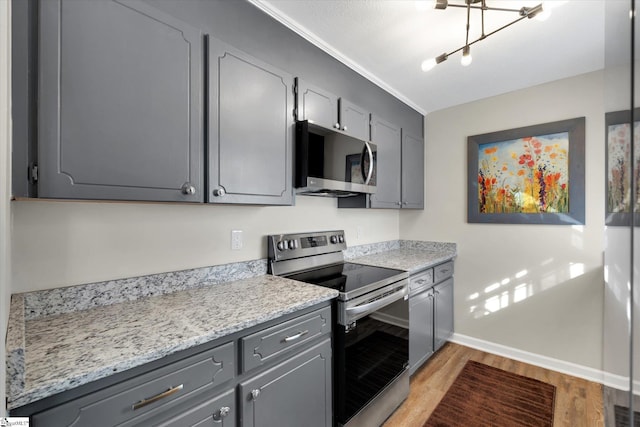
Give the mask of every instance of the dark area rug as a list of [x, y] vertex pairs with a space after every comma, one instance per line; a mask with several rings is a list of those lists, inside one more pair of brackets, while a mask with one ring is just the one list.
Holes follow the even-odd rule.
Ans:
[[555, 386], [538, 380], [512, 373], [474, 361], [468, 361], [423, 427], [456, 427], [460, 426], [523, 427], [552, 427], [555, 398]]

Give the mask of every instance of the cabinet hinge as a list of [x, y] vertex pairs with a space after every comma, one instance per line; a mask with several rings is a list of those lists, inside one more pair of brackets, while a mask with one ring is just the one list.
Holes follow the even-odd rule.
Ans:
[[34, 163], [32, 164], [31, 164], [28, 170], [28, 179], [30, 183], [36, 183], [38, 180], [38, 165]]

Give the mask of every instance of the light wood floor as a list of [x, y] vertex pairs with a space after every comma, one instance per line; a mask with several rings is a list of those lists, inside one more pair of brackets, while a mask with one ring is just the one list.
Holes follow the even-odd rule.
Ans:
[[547, 382], [556, 386], [556, 397], [554, 417], [554, 427], [604, 427], [603, 394], [602, 385], [582, 379], [470, 348], [452, 343], [446, 343], [411, 379], [411, 388], [409, 397], [384, 425], [384, 427], [421, 427], [433, 411], [467, 361], [473, 360], [521, 375]]

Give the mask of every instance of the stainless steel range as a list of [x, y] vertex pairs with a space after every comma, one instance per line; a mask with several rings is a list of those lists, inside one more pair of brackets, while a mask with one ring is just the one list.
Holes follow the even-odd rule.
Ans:
[[322, 232], [272, 235], [268, 236], [269, 273], [338, 290], [339, 294], [334, 306], [334, 415], [336, 426], [380, 426], [409, 394], [408, 336], [408, 273], [404, 271], [345, 262], [343, 252], [347, 247], [343, 230]]

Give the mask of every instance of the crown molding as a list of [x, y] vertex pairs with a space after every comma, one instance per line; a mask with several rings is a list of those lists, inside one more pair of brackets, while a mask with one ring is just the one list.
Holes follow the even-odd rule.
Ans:
[[262, 0], [246, 0], [251, 4], [265, 13], [309, 42], [378, 86], [412, 108], [424, 116], [428, 113], [414, 102], [398, 91], [345, 55], [333, 46], [327, 43], [311, 31], [274, 7]]

